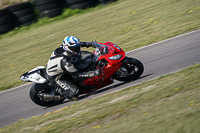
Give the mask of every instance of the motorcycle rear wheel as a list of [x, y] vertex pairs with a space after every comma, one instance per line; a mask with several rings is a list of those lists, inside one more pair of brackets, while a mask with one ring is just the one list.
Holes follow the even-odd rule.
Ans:
[[64, 100], [65, 99], [63, 99], [59, 101], [44, 101], [40, 100], [39, 96], [37, 95], [40, 93], [50, 93], [51, 89], [51, 88], [48, 84], [44, 83], [45, 84], [39, 84], [35, 83], [31, 88], [29, 92], [29, 95], [32, 101], [36, 104], [40, 106], [48, 107], [62, 103]]
[[137, 79], [142, 75], [144, 70], [144, 66], [143, 66], [142, 62], [134, 58], [126, 57], [127, 58], [126, 61], [122, 62], [122, 64], [120, 68], [118, 70], [113, 76], [114, 79], [121, 81], [129, 81]]

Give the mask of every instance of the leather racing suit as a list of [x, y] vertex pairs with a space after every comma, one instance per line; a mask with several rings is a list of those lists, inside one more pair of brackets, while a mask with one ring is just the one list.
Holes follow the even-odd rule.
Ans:
[[[71, 75], [74, 80], [80, 80], [86, 77], [91, 77], [98, 76], [100, 72], [97, 70], [86, 72], [79, 73], [73, 63], [74, 62], [71, 54], [65, 51], [64, 50], [61, 44], [51, 55], [46, 67], [47, 79], [52, 85], [58, 85], [61, 89], [61, 91], [62, 95], [68, 98], [73, 98], [73, 97], [78, 95], [79, 91], [79, 89], [75, 85], [71, 83], [66, 80], [61, 80], [60, 77], [61, 77], [63, 73], [67, 72]], [[96, 47], [95, 43], [91, 42], [80, 42], [80, 46], [83, 47], [91, 47], [95, 48]]]

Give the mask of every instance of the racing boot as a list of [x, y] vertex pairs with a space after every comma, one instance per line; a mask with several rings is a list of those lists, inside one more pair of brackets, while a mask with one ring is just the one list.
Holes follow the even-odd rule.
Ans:
[[73, 84], [64, 80], [57, 80], [56, 82], [59, 86], [61, 90], [62, 95], [66, 98], [71, 99], [78, 99], [79, 91], [79, 89]]

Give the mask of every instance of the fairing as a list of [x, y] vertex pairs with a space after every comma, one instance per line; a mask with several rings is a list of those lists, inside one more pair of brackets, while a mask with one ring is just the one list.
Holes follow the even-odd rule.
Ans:
[[30, 71], [25, 73], [20, 76], [20, 79], [23, 81], [30, 82], [41, 83], [45, 83], [48, 81], [46, 79], [41, 76], [41, 71], [39, 71], [46, 68], [43, 66], [39, 66], [35, 68]]
[[[113, 83], [113, 79], [112, 77], [120, 67], [121, 66], [121, 62], [125, 57], [125, 53], [121, 48], [114, 44], [110, 42], [105, 42], [107, 43], [99, 43], [96, 45], [101, 44], [96, 48], [95, 52], [93, 52], [97, 59], [97, 61], [102, 61], [104, 62], [104, 66], [101, 66], [100, 71], [101, 69], [101, 73], [100, 76], [96, 76], [92, 78], [89, 78], [83, 81], [83, 84], [87, 86], [92, 85], [98, 86], [97, 87], [97, 89], [101, 88], [110, 84]], [[111, 57], [116, 55], [120, 55], [120, 58], [116, 60], [114, 60], [108, 59]], [[106, 53], [105, 50], [102, 50], [102, 46], [103, 47], [106, 45], [107, 52]], [[102, 51], [104, 51], [103, 54], [102, 55]]]

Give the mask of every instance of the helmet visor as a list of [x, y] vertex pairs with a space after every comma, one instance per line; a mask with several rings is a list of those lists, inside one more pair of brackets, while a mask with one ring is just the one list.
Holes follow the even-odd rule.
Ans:
[[80, 45], [77, 46], [71, 47], [68, 48], [72, 51], [75, 52], [80, 52]]

